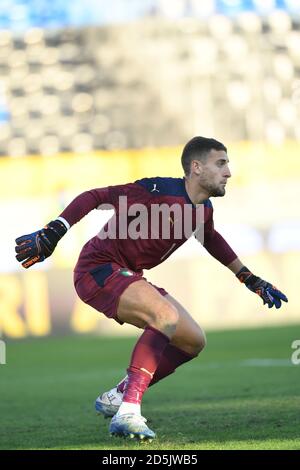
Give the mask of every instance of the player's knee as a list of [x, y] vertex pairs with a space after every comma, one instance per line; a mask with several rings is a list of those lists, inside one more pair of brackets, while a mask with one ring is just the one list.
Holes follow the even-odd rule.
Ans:
[[185, 350], [190, 354], [194, 356], [198, 356], [205, 347], [206, 345], [206, 337], [203, 331], [199, 328], [199, 331], [195, 332], [195, 334], [190, 339], [189, 343], [185, 345]]
[[175, 306], [171, 304], [166, 304], [158, 311], [154, 312], [153, 316], [149, 321], [149, 325], [152, 326], [161, 331], [171, 338], [174, 335], [179, 318], [179, 314]]
[[194, 347], [194, 351], [195, 355], [198, 355], [205, 347], [207, 342], [206, 339], [205, 333], [201, 330], [200, 330], [195, 340]]

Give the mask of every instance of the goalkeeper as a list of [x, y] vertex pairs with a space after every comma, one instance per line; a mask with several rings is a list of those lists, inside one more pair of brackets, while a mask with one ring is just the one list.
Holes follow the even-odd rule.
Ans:
[[[142, 333], [133, 350], [126, 376], [119, 384], [98, 397], [95, 404], [97, 411], [112, 418], [109, 429], [113, 435], [152, 440], [156, 435], [147, 425], [141, 413], [142, 396], [148, 388], [174, 372], [177, 367], [197, 357], [205, 345], [205, 335], [202, 329], [182, 306], [162, 288], [152, 285], [143, 276], [143, 269], [149, 269], [163, 262], [193, 234], [200, 233], [197, 223], [197, 211], [202, 207], [203, 244], [207, 251], [221, 263], [230, 269], [245, 286], [260, 297], [266, 306], [280, 308], [282, 301], [287, 302], [286, 296], [275, 287], [252, 273], [240, 260], [225, 240], [214, 228], [211, 197], [224, 197], [227, 182], [231, 175], [226, 147], [214, 139], [195, 137], [184, 146], [181, 160], [185, 176], [181, 178], [145, 178], [132, 183], [87, 191], [76, 197], [56, 219], [37, 232], [16, 238], [16, 259], [26, 268], [43, 261], [52, 254], [58, 242], [70, 228], [92, 210], [111, 203], [115, 210], [114, 216], [98, 235], [87, 242], [81, 252], [74, 271], [74, 280], [76, 291], [82, 300], [100, 312], [122, 324], [127, 323], [142, 329]], [[171, 210], [166, 218], [162, 212], [162, 223], [170, 222], [170, 230], [167, 234], [160, 227], [154, 226], [150, 211], [153, 205], [163, 205]], [[191, 217], [191, 232], [187, 234], [184, 229], [178, 237], [178, 213], [173, 212], [174, 204]], [[138, 237], [131, 227], [135, 221], [131, 211], [136, 205], [145, 208], [142, 226], [143, 236]], [[132, 215], [126, 219], [127, 237], [121, 225], [125, 210]], [[115, 236], [110, 236], [109, 227], [116, 227]], [[124, 210], [124, 196], [128, 205]]]

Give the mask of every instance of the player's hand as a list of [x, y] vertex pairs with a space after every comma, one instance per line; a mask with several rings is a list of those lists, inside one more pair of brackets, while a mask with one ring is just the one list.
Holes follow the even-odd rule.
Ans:
[[236, 275], [240, 281], [245, 284], [248, 289], [257, 294], [262, 298], [264, 304], [267, 304], [270, 309], [274, 304], [277, 309], [281, 307], [282, 301], [288, 302], [287, 297], [280, 291], [276, 287], [251, 273], [245, 266]]
[[22, 262], [22, 266], [27, 269], [35, 264], [35, 263], [43, 261], [52, 254], [58, 242], [67, 231], [66, 226], [59, 219], [51, 222], [42, 229], [31, 234], [24, 235], [16, 239], [16, 245], [15, 250], [17, 254], [16, 259], [20, 262]]

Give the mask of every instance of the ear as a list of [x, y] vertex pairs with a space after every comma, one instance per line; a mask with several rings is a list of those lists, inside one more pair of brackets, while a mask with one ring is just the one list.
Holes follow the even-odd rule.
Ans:
[[191, 165], [191, 173], [193, 173], [197, 175], [200, 175], [202, 173], [203, 169], [203, 165], [201, 161], [197, 160], [192, 160]]

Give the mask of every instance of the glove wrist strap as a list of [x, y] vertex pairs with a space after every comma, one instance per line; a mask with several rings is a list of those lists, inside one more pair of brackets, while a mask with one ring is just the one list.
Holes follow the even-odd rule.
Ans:
[[64, 236], [67, 231], [67, 228], [64, 223], [60, 220], [57, 219], [53, 221], [49, 222], [45, 228], [49, 228], [52, 229], [52, 233], [54, 232], [56, 239], [57, 237], [57, 241], [58, 241]]
[[254, 284], [258, 279], [258, 277], [253, 274], [246, 266], [243, 266], [241, 269], [236, 275], [240, 282], [245, 284], [246, 286], [250, 286]]
[[62, 217], [58, 217], [58, 218], [54, 220], [59, 221], [63, 223], [67, 229], [68, 230], [70, 229], [70, 225], [68, 221]]

